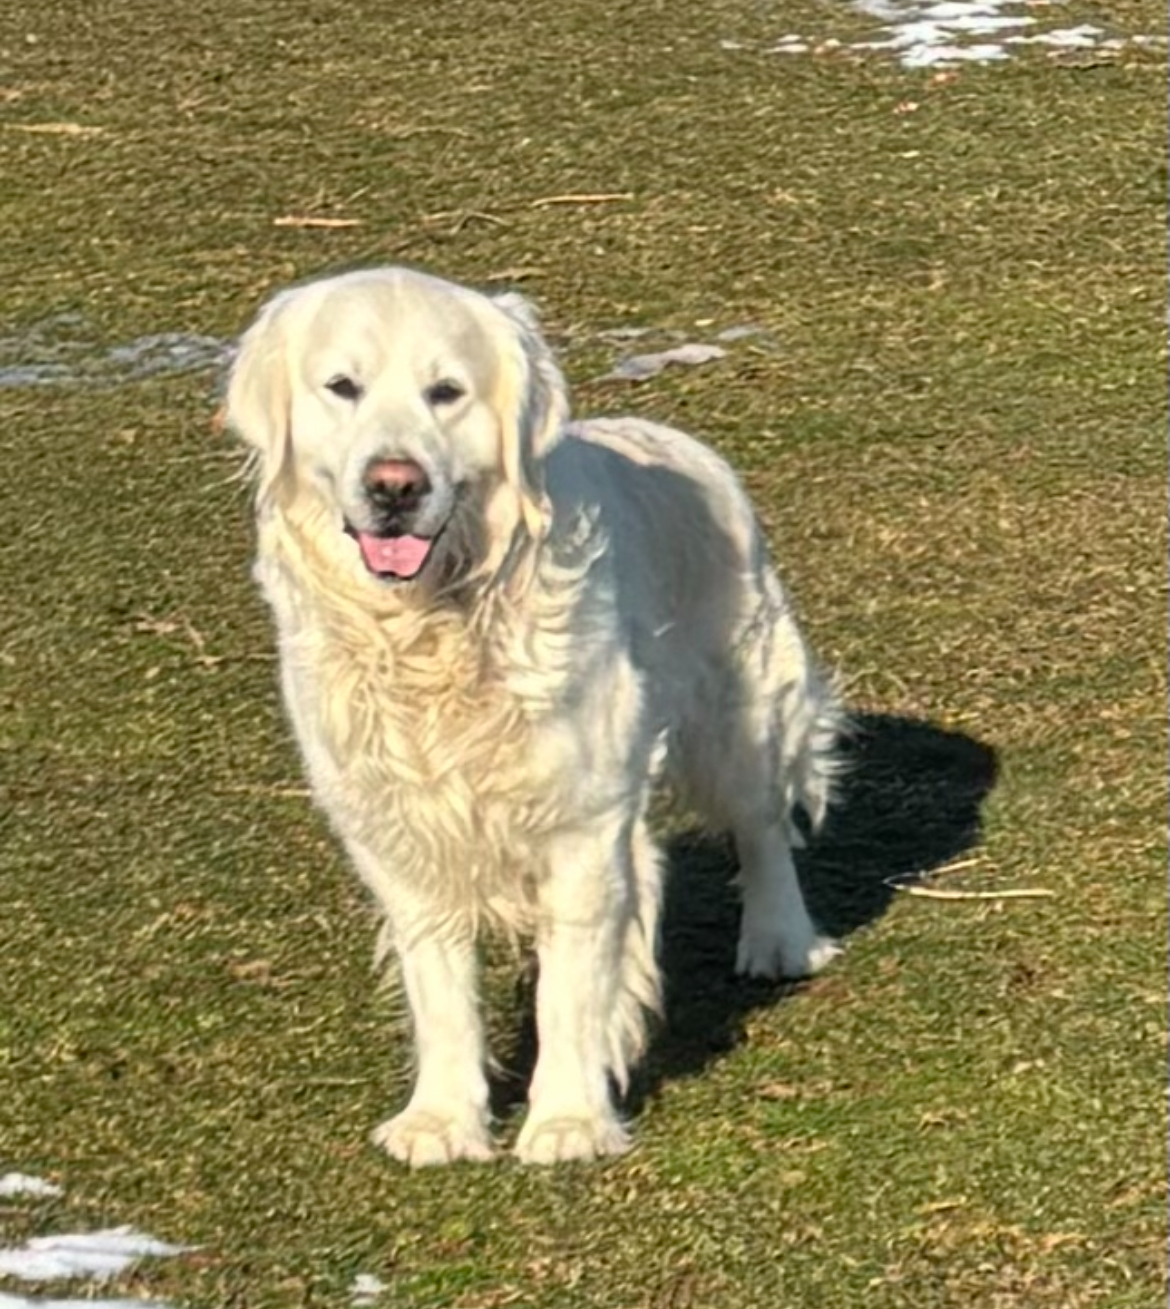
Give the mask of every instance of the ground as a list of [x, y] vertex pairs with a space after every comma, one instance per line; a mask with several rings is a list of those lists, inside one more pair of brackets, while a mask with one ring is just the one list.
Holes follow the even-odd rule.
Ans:
[[[120, 1293], [210, 1309], [347, 1306], [358, 1273], [381, 1278], [384, 1305], [560, 1309], [1145, 1306], [1165, 1300], [1165, 48], [1152, 43], [1063, 51], [1027, 45], [1001, 61], [907, 69], [892, 51], [854, 49], [876, 26], [844, 3], [468, 1], [455, 5], [278, 0], [56, 2], [0, 19], [4, 364], [58, 366], [0, 391], [0, 782], [0, 1165], [55, 1180], [64, 1195], [5, 1199], [0, 1240], [125, 1223], [196, 1252], [143, 1266], [113, 1284]], [[324, 270], [396, 259], [483, 286], [517, 286], [539, 303], [583, 413], [632, 409], [703, 433], [744, 472], [813, 645], [839, 673], [857, 725], [842, 803], [802, 866], [811, 900], [847, 948], [824, 978], [798, 989], [739, 985], [730, 978], [734, 905], [724, 844], [663, 813], [675, 875], [667, 927], [668, 1017], [631, 1097], [637, 1149], [608, 1165], [539, 1171], [503, 1163], [408, 1174], [368, 1145], [367, 1131], [401, 1102], [410, 1064], [398, 1006], [374, 985], [370, 909], [305, 791], [277, 698], [269, 623], [248, 577], [251, 520], [234, 449], [214, 425], [216, 373], [205, 368], [132, 378], [118, 347], [166, 332], [228, 340], [273, 288]], [[723, 358], [637, 384], [603, 379], [621, 354], [749, 327]], [[519, 965], [501, 953], [491, 967], [496, 1048], [514, 1073], [528, 1056]], [[953, 865], [936, 888], [1047, 890], [1045, 898], [933, 900], [893, 891], [888, 880]], [[1139, 0], [1109, 8], [1112, 33], [1160, 32], [1162, 8]], [[501, 1085], [503, 1133], [516, 1134], [516, 1078]], [[1106, 20], [1077, 0], [1060, 8], [1065, 26]], [[817, 49], [770, 54], [781, 37], [813, 33]], [[633, 344], [602, 332], [653, 328]]]

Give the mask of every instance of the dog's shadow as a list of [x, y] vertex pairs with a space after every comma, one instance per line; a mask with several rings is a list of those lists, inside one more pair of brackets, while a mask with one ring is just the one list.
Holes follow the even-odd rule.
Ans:
[[[980, 838], [982, 805], [998, 777], [995, 750], [960, 732], [942, 729], [924, 721], [882, 714], [856, 714], [842, 743], [845, 766], [826, 828], [797, 859], [812, 916], [827, 933], [840, 939], [881, 917], [895, 893], [889, 882], [899, 877], [929, 872], [973, 847]], [[663, 1082], [694, 1074], [739, 1043], [747, 1015], [800, 989], [799, 984], [748, 982], [733, 974], [740, 907], [731, 879], [737, 867], [730, 839], [690, 829], [667, 841], [669, 866], [661, 956], [665, 981], [665, 1022], [660, 1026], [627, 1097], [626, 1110], [634, 1115]], [[532, 976], [522, 982], [521, 1019], [492, 1100], [497, 1114], [507, 1116], [523, 1099], [537, 1051], [532, 1011]]]

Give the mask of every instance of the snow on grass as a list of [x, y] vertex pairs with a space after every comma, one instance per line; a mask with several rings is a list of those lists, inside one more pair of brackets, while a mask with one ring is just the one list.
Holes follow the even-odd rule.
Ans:
[[598, 380], [639, 382], [650, 379], [671, 365], [693, 366], [724, 358], [727, 352], [721, 346], [689, 342], [664, 351], [630, 356], [619, 361], [611, 371]]
[[362, 1273], [356, 1276], [351, 1290], [352, 1302], [356, 1309], [363, 1309], [367, 1306], [373, 1305], [380, 1295], [388, 1289], [387, 1285], [374, 1275]]
[[[181, 1254], [187, 1247], [172, 1245], [124, 1226], [80, 1234], [60, 1234], [30, 1238], [23, 1246], [0, 1248], [0, 1278], [31, 1282], [83, 1279], [97, 1282], [118, 1275], [140, 1258]], [[171, 1309], [163, 1303], [132, 1299], [58, 1298], [30, 1297], [0, 1290], [0, 1309]], [[28, 1174], [13, 1172], [0, 1175], [0, 1196], [44, 1198], [62, 1195], [60, 1186]]]
[[[1074, 27], [1046, 26], [1061, 0], [1041, 4], [1039, 0], [850, 0], [851, 8], [881, 24], [871, 39], [855, 41], [791, 32], [781, 37], [765, 52], [790, 55], [837, 50], [894, 55], [905, 68], [953, 67], [964, 62], [987, 63], [1006, 60], [1027, 46], [1047, 47], [1050, 54], [1073, 50], [1096, 50], [1113, 56], [1128, 46], [1146, 46], [1161, 43], [1165, 38], [1111, 34], [1098, 25], [1082, 24]], [[747, 49], [739, 42], [722, 41], [725, 50]]]
[[173, 1309], [162, 1302], [131, 1299], [99, 1299], [87, 1298], [47, 1299], [23, 1297], [0, 1292], [0, 1309]]
[[81, 1234], [62, 1234], [32, 1238], [22, 1247], [0, 1248], [0, 1275], [27, 1281], [39, 1281], [76, 1278], [106, 1279], [121, 1273], [137, 1259], [147, 1256], [172, 1256], [183, 1252], [187, 1247], [171, 1245], [135, 1231], [131, 1227], [123, 1226]]
[[12, 1172], [0, 1175], [0, 1197], [12, 1197], [22, 1195], [41, 1197], [60, 1196], [62, 1192], [61, 1188], [52, 1183], [36, 1177], [18, 1172]]

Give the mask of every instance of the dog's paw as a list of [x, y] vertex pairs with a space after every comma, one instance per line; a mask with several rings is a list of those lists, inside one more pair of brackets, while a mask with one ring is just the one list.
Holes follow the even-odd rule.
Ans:
[[409, 1108], [380, 1125], [372, 1132], [372, 1141], [396, 1159], [415, 1168], [448, 1163], [460, 1159], [486, 1161], [493, 1158], [494, 1152], [486, 1125], [478, 1117], [461, 1118], [420, 1108]]
[[604, 1156], [625, 1153], [631, 1146], [629, 1137], [619, 1120], [611, 1114], [601, 1115], [568, 1115], [543, 1117], [531, 1113], [520, 1134], [515, 1149], [516, 1156], [524, 1163], [547, 1164], [573, 1160], [589, 1160]]
[[736, 973], [750, 977], [799, 979], [812, 976], [820, 972], [841, 953], [841, 949], [833, 939], [814, 934], [805, 939], [794, 941], [781, 934], [753, 932], [744, 930], [740, 938], [737, 952]]

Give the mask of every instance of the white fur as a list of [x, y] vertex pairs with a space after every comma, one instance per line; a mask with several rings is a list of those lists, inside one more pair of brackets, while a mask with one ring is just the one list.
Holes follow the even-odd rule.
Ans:
[[[618, 1153], [629, 1143], [609, 1094], [645, 1048], [645, 1015], [660, 1005], [657, 941], [663, 862], [645, 821], [650, 791], [665, 772], [714, 825], [735, 833], [745, 907], [736, 967], [751, 976], [802, 975], [821, 968], [835, 951], [810, 922], [792, 864], [795, 806], [819, 824], [828, 802], [838, 710], [809, 658], [742, 487], [718, 455], [685, 434], [630, 417], [568, 424], [565, 387], [529, 307], [515, 295], [491, 299], [413, 271], [389, 268], [322, 280], [277, 296], [244, 337], [229, 388], [229, 420], [258, 453], [258, 579], [277, 619], [284, 695], [315, 792], [385, 917], [385, 942], [399, 954], [414, 1021], [419, 1068], [410, 1104], [375, 1133], [388, 1152], [414, 1166], [491, 1154], [484, 1039], [476, 995], [475, 939], [483, 927], [534, 936], [540, 964], [537, 1004], [539, 1054], [517, 1155], [535, 1163]], [[414, 458], [429, 471], [447, 526], [417, 580], [392, 584], [368, 574], [342, 520], [362, 512], [360, 470], [370, 458]], [[423, 391], [439, 377], [458, 379], [466, 394], [454, 404], [428, 406]], [[340, 371], [362, 382], [360, 403], [343, 403], [323, 384]]]

